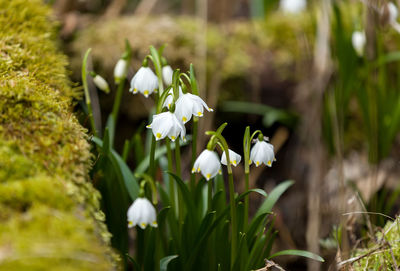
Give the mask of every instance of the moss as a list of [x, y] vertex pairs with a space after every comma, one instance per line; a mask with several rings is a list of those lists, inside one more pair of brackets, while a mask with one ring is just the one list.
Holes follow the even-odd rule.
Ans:
[[55, 40], [57, 24], [51, 20], [49, 9], [38, 0], [30, 1], [14, 0], [12, 1], [0, 1], [0, 155], [0, 270], [93, 270], [93, 265], [99, 270], [111, 270], [117, 268], [115, 255], [109, 247], [110, 236], [104, 224], [104, 215], [99, 209], [99, 194], [87, 180], [91, 157], [85, 131], [79, 124], [72, 113], [73, 99], [82, 95], [71, 87], [65, 68], [67, 64], [66, 57], [58, 52]]

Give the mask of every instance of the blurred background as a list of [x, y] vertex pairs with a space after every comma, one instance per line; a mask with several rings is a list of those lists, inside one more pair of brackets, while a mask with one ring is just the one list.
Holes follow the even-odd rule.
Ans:
[[[151, 45], [158, 47], [165, 44], [164, 56], [172, 67], [187, 71], [190, 63], [194, 64], [199, 82], [200, 95], [215, 112], [200, 120], [200, 131], [212, 130], [224, 122], [229, 122], [224, 134], [233, 150], [241, 152], [244, 129], [249, 124], [252, 130], [261, 129], [275, 147], [277, 161], [272, 168], [252, 168], [250, 186], [262, 188], [268, 191], [284, 180], [292, 179], [296, 182], [279, 201], [274, 210], [276, 217], [275, 227], [280, 233], [275, 249], [305, 249], [325, 257], [326, 263], [308, 262], [303, 259], [287, 257], [278, 258], [277, 262], [287, 270], [335, 270], [336, 263], [346, 259], [356, 251], [369, 248], [373, 235], [391, 219], [379, 214], [395, 217], [399, 210], [400, 102], [400, 60], [398, 23], [389, 3], [397, 7], [397, 1], [370, 0], [217, 0], [48, 0], [60, 25], [61, 46], [70, 59], [71, 77], [79, 88], [82, 57], [87, 48], [92, 48], [91, 68], [113, 83], [113, 68], [124, 50], [125, 38], [129, 41], [134, 52], [128, 76], [129, 80], [139, 68]], [[126, 139], [130, 139], [137, 129], [147, 123], [153, 101], [140, 95], [134, 96], [126, 91], [123, 97], [116, 138], [116, 149], [121, 150]], [[99, 106], [94, 116], [105, 124], [105, 118], [111, 110], [116, 87], [109, 94], [97, 93]], [[244, 187], [243, 169], [238, 166], [234, 172], [235, 184], [239, 191]], [[354, 31], [363, 32], [364, 42], [358, 49], [353, 36]], [[255, 196], [250, 199], [253, 206], [258, 206], [260, 198]], [[200, 135], [199, 148], [203, 148], [207, 138]], [[188, 162], [190, 153], [182, 153]], [[188, 179], [190, 164], [185, 166]]]

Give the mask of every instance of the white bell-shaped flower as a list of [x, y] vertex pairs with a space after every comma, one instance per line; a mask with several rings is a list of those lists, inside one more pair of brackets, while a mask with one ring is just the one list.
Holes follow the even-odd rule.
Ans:
[[201, 172], [201, 173], [207, 180], [207, 181], [214, 177], [220, 172], [221, 164], [218, 155], [213, 151], [206, 149], [201, 153], [195, 161], [192, 171], [192, 173], [197, 172]]
[[[163, 104], [163, 107], [170, 109], [171, 106], [173, 101], [173, 89], [171, 89], [169, 90], [169, 94], [166, 98]], [[183, 94], [182, 89], [179, 85], [179, 96], [182, 96]]]
[[[235, 166], [235, 167], [239, 164], [241, 160], [241, 156], [235, 152], [229, 149], [229, 157], [231, 164]], [[225, 151], [222, 153], [221, 162], [223, 165], [227, 165], [227, 161]]]
[[388, 2], [387, 4], [388, 14], [389, 16], [388, 20], [390, 24], [396, 23], [398, 16], [398, 10], [395, 4], [391, 2]]
[[116, 65], [114, 69], [114, 78], [116, 83], [118, 83], [123, 79], [126, 77], [128, 69], [128, 61], [124, 59], [119, 59], [119, 60]]
[[193, 115], [199, 117], [203, 116], [203, 106], [207, 111], [211, 112], [214, 110], [208, 107], [208, 106], [199, 96], [188, 93], [185, 94], [181, 95], [176, 102], [175, 114], [179, 120], [183, 122], [184, 124], [190, 120], [192, 116]]
[[110, 91], [110, 90], [109, 86], [107, 82], [104, 78], [99, 75], [95, 75], [93, 78], [93, 81], [97, 88], [98, 88], [106, 93], [109, 93]]
[[172, 84], [173, 70], [170, 65], [167, 65], [162, 67], [162, 76], [164, 83], [168, 86]]
[[149, 225], [153, 227], [157, 227], [158, 226], [156, 216], [156, 211], [152, 203], [146, 198], [138, 197], [129, 208], [127, 212], [128, 227], [130, 228], [136, 226], [137, 224], [140, 228], [145, 229], [147, 225]]
[[356, 52], [358, 56], [362, 56], [364, 54], [364, 50], [366, 42], [366, 38], [365, 33], [364, 31], [354, 31], [352, 35], [352, 43], [353, 47]]
[[268, 166], [271, 167], [273, 161], [275, 161], [274, 149], [273, 145], [267, 142], [263, 141], [257, 140], [256, 144], [252, 147], [250, 154], [250, 165], [253, 161], [257, 167], [263, 163]]
[[280, 8], [284, 13], [297, 14], [303, 12], [306, 8], [307, 4], [306, 0], [280, 0]]
[[147, 128], [151, 128], [154, 135], [157, 141], [162, 139], [168, 136], [174, 142], [178, 137], [180, 133], [182, 140], [185, 140], [186, 130], [184, 126], [176, 117], [173, 113], [168, 111], [153, 116], [153, 120], [151, 124], [146, 126]]
[[132, 79], [131, 82], [131, 88], [128, 90], [134, 94], [135, 94], [139, 92], [143, 94], [146, 98], [156, 90], [158, 86], [158, 79], [157, 77], [152, 70], [148, 67], [141, 67]]

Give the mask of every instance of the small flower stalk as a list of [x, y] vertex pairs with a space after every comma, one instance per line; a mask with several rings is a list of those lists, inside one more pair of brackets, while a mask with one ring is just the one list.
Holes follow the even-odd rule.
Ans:
[[131, 80], [131, 86], [129, 90], [131, 93], [136, 94], [139, 92], [141, 93], [147, 98], [154, 92], [157, 90], [158, 86], [158, 78], [150, 68], [145, 66], [142, 66]]
[[140, 228], [144, 229], [148, 226], [154, 227], [158, 227], [156, 216], [156, 211], [152, 203], [148, 199], [143, 197], [138, 197], [129, 208], [127, 213], [128, 223], [128, 228], [131, 228], [135, 226], [139, 226]]

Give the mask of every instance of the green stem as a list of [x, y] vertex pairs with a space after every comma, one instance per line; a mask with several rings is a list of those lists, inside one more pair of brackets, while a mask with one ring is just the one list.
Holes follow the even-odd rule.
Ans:
[[[196, 160], [197, 152], [197, 142], [198, 124], [198, 119], [197, 117], [193, 117], [192, 136], [192, 151], [191, 170], [194, 166], [195, 160]], [[195, 172], [192, 172], [190, 178], [190, 187], [192, 192], [194, 192], [195, 188], [196, 179], [196, 175]]]
[[[174, 181], [170, 175], [169, 174], [168, 181], [169, 179], [168, 185], [169, 183], [169, 189], [170, 203], [173, 211], [174, 209], [175, 211], [175, 185]], [[172, 154], [170, 140], [168, 137], [166, 140], [167, 155], [168, 163], [168, 171], [172, 173], [173, 171], [173, 167]]]
[[235, 203], [235, 194], [234, 189], [233, 176], [232, 172], [228, 172], [229, 182], [230, 203], [231, 207], [230, 209], [231, 215], [231, 266], [231, 270], [233, 267], [236, 255], [237, 233], [236, 208]]
[[154, 136], [152, 136], [151, 146], [150, 151], [149, 171], [149, 175], [155, 180], [155, 155], [156, 141]]
[[123, 78], [118, 85], [116, 95], [113, 106], [112, 113], [111, 113], [114, 120], [114, 127], [116, 127], [117, 120], [118, 118], [119, 110], [122, 98], [123, 91], [125, 84], [125, 78]]
[[[244, 231], [248, 230], [247, 229], [248, 222], [249, 204], [249, 197], [246, 195], [244, 199], [244, 224], [243, 222]], [[246, 193], [249, 189], [249, 171], [245, 172], [245, 191]]]
[[213, 185], [212, 180], [209, 180], [208, 183], [208, 212], [211, 212], [212, 210], [212, 187]]
[[181, 177], [181, 164], [180, 149], [179, 138], [175, 140], [175, 152], [176, 168], [176, 174], [180, 179]]
[[81, 73], [84, 91], [85, 99], [88, 111], [88, 115], [90, 122], [91, 128], [94, 135], [95, 136], [97, 136], [97, 132], [93, 115], [93, 110], [92, 108], [90, 95], [88, 86], [86, 72], [87, 60], [89, 55], [92, 49], [88, 49], [86, 52], [83, 60]]

